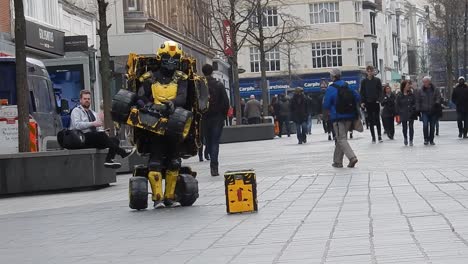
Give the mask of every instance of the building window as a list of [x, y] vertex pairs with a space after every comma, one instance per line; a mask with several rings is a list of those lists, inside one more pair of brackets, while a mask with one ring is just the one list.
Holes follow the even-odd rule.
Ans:
[[394, 56], [398, 56], [399, 46], [398, 40], [398, 36], [397, 35], [393, 35], [393, 54]]
[[[275, 47], [275, 48], [265, 53], [266, 65], [266, 71], [280, 71], [280, 52], [279, 47]], [[260, 72], [261, 68], [260, 67], [260, 52], [258, 48], [256, 47], [250, 47], [250, 58], [251, 72]], [[267, 51], [269, 48], [267, 45], [265, 48]]]
[[251, 72], [260, 72], [260, 53], [257, 47], [250, 47], [250, 60]]
[[278, 46], [273, 49], [267, 52], [266, 53], [266, 70], [269, 71], [280, 71], [280, 51]]
[[364, 42], [362, 41], [357, 41], [357, 52], [358, 66], [364, 66], [364, 54], [363, 50], [364, 46]]
[[332, 23], [339, 22], [339, 2], [323, 2], [321, 3], [317, 3], [311, 4], [309, 5], [310, 13], [310, 23], [313, 24], [328, 23]]
[[342, 52], [341, 41], [332, 41], [328, 42], [320, 42], [312, 43], [312, 52], [313, 68], [317, 68], [334, 67], [342, 66]]
[[59, 26], [59, 6], [58, 1], [42, 0], [25, 0], [23, 2], [24, 6], [25, 16], [34, 20], [37, 20], [47, 24], [55, 26]]
[[398, 72], [399, 70], [399, 65], [398, 61], [394, 61], [394, 71]]
[[[264, 11], [263, 13], [262, 22], [263, 27], [274, 27], [278, 26], [278, 14], [277, 7], [267, 7]], [[259, 20], [256, 12], [254, 12], [250, 19], [250, 28], [256, 28], [259, 22]]]
[[372, 56], [373, 66], [377, 68], [378, 68], [378, 44], [376, 43], [372, 43]]
[[354, 1], [355, 15], [355, 22], [357, 23], [361, 23], [362, 21], [362, 2], [360, 1], [356, 1], [355, 3]]
[[128, 0], [127, 4], [128, 8], [128, 11], [136, 11], [138, 10], [137, 1], [138, 0]]
[[376, 14], [374, 13], [370, 13], [370, 21], [371, 33], [372, 35], [376, 35], [376, 23], [375, 25], [376, 19]]

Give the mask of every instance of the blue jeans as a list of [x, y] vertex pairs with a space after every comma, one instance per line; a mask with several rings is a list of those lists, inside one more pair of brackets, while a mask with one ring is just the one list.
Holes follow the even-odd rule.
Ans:
[[206, 141], [206, 147], [208, 151], [210, 159], [210, 166], [213, 168], [218, 168], [219, 144], [223, 129], [224, 125], [224, 119], [220, 118], [209, 118], [205, 120], [206, 124], [206, 133], [205, 137]]
[[434, 141], [435, 127], [437, 119], [438, 118], [433, 115], [428, 114], [430, 113], [424, 112], [422, 114], [423, 129], [424, 139], [425, 142], [432, 142]]
[[296, 127], [296, 134], [299, 141], [300, 142], [304, 142], [307, 136], [307, 121], [303, 121], [302, 123], [296, 122], [295, 121]]
[[307, 133], [310, 134], [311, 134], [312, 126], [312, 115], [309, 115], [307, 119]]

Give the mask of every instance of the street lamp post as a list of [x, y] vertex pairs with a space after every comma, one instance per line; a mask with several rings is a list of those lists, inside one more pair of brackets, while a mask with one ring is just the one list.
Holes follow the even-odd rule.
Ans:
[[468, 57], [467, 51], [467, 47], [468, 43], [467, 39], [468, 21], [468, 0], [465, 0], [465, 11], [464, 30], [464, 54], [463, 75], [466, 79], [467, 75], [467, 55]]

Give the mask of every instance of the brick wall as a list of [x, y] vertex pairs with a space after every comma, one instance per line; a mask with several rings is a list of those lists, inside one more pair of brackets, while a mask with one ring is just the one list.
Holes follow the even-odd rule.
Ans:
[[11, 31], [11, 27], [10, 25], [11, 21], [10, 10], [10, 1], [8, 0], [1, 0], [0, 3], [0, 32], [9, 32]]

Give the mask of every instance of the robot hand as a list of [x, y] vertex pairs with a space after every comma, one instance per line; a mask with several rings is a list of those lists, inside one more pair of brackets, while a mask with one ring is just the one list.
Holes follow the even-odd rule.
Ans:
[[165, 112], [167, 115], [171, 115], [175, 111], [175, 107], [172, 101], [168, 101], [164, 103], [165, 108]]

